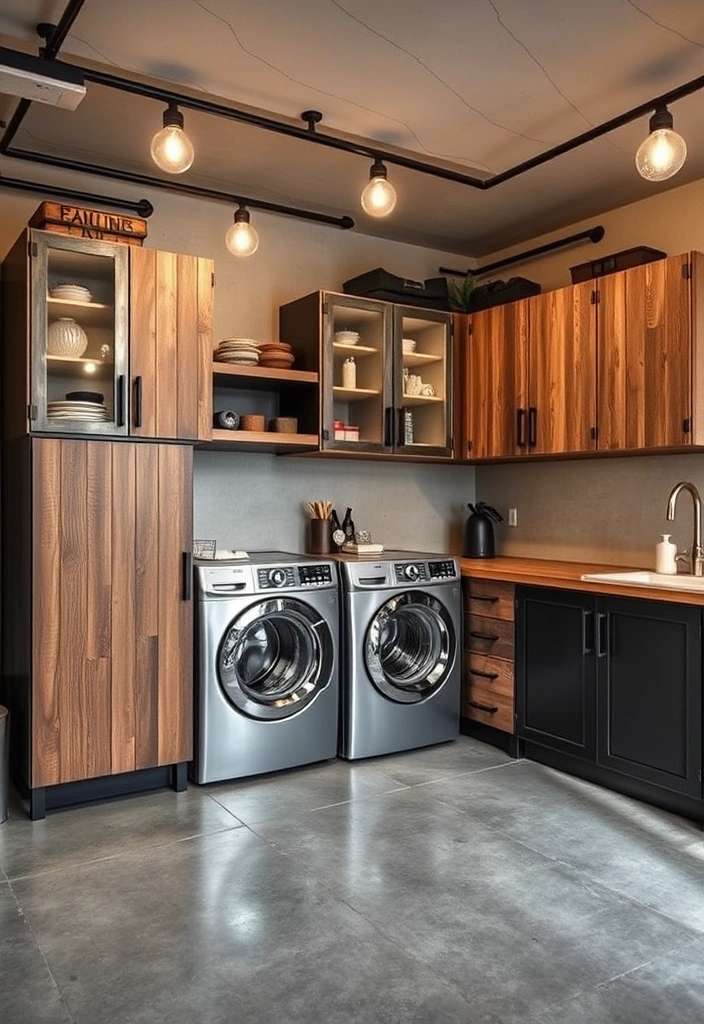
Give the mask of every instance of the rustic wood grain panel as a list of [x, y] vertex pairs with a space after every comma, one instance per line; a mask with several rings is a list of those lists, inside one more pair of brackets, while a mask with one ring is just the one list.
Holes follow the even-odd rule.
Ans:
[[134, 680], [136, 719], [135, 765], [137, 769], [155, 766], [158, 762], [158, 671], [159, 649], [159, 531], [166, 528], [159, 518], [159, 449], [156, 445], [142, 444], [136, 446], [135, 475], [135, 673]]
[[479, 685], [499, 694], [513, 702], [514, 696], [514, 665], [511, 661], [481, 654], [476, 652], [465, 651], [464, 658], [464, 677], [467, 684]]
[[60, 782], [68, 782], [84, 778], [89, 760], [89, 750], [86, 723], [94, 719], [86, 667], [86, 624], [88, 597], [87, 496], [87, 441], [66, 441], [61, 443], [60, 466], [61, 516], [58, 526], [60, 541], [59, 602], [60, 606], [59, 655], [57, 679], [59, 724]]
[[509, 582], [470, 578], [464, 580], [464, 606], [466, 612], [484, 615], [493, 618], [499, 618], [514, 621], [515, 586]]
[[627, 390], [626, 361], [627, 312], [626, 303], [626, 271], [599, 278], [597, 285], [599, 300], [597, 314], [598, 336], [597, 378], [597, 406], [598, 428], [597, 449], [605, 450], [625, 448], [627, 444], [626, 429]]
[[116, 513], [113, 520], [112, 543], [113, 570], [112, 618], [113, 665], [111, 698], [112, 706], [112, 772], [116, 773], [134, 770], [136, 765], [136, 701], [135, 690], [136, 668], [135, 590], [136, 586], [135, 559], [135, 546], [136, 496], [135, 487], [136, 459], [135, 444], [117, 442], [113, 447], [112, 490]]
[[694, 251], [689, 254], [692, 271], [690, 286], [690, 327], [693, 347], [692, 366], [693, 417], [691, 443], [695, 445], [704, 445], [704, 254]]
[[112, 674], [112, 629], [111, 596], [113, 583], [112, 548], [112, 521], [114, 512], [112, 497], [112, 445], [101, 442], [86, 442], [86, 499], [87, 599], [85, 631], [86, 635], [86, 685], [90, 693], [89, 714], [82, 724], [86, 732], [87, 748], [86, 777], [95, 777], [109, 774], [111, 770], [111, 696]]
[[[152, 436], [163, 438], [178, 438], [178, 349], [177, 334], [178, 326], [177, 303], [177, 254], [158, 251], [156, 255], [156, 350], [157, 354], [156, 369], [156, 397], [157, 409], [156, 430]], [[191, 373], [197, 372], [193, 365]]]
[[34, 579], [32, 598], [33, 633], [32, 638], [32, 662], [31, 787], [40, 787], [57, 783], [61, 777], [59, 749], [60, 728], [59, 707], [59, 668], [61, 611], [59, 588], [61, 565], [60, 539], [61, 501], [61, 442], [47, 439], [36, 439], [33, 444], [32, 484], [33, 490], [32, 562]]
[[199, 258], [197, 262], [198, 356], [197, 361], [198, 390], [197, 437], [202, 440], [209, 440], [212, 435], [213, 407], [213, 388], [212, 365], [214, 346], [214, 312], [213, 308], [214, 294], [214, 263], [211, 259]]
[[465, 638], [464, 643], [465, 649], [512, 661], [514, 656], [514, 627], [513, 622], [501, 619], [494, 619], [486, 616], [469, 613], [465, 618]]
[[596, 425], [596, 312], [592, 303], [593, 281], [551, 291], [529, 299], [529, 383], [530, 405], [536, 409], [536, 444], [529, 449], [532, 454], [579, 452], [594, 450], [597, 444], [591, 432]]
[[160, 764], [169, 764], [192, 759], [193, 654], [193, 602], [183, 600], [184, 575], [183, 568], [183, 553], [192, 551], [192, 448], [175, 446], [159, 446], [159, 660], [158, 748]]
[[527, 379], [527, 336], [529, 303], [525, 300], [471, 314], [464, 384], [466, 411], [466, 457], [476, 459], [520, 454], [522, 450], [517, 444], [516, 420], [518, 408], [528, 408]]
[[514, 708], [513, 697], [498, 692], [490, 687], [475, 683], [470, 683], [463, 687], [461, 707], [461, 713], [463, 717], [478, 721], [512, 735], [515, 729]]
[[177, 359], [177, 437], [183, 439], [196, 439], [198, 434], [199, 343], [198, 322], [198, 275], [197, 258], [178, 254], [176, 264], [176, 278], [177, 282], [176, 299]]
[[[130, 399], [132, 407], [130, 417], [130, 431], [134, 436], [155, 437], [157, 430], [157, 331], [156, 308], [156, 251], [152, 249], [132, 247], [129, 252], [130, 264]], [[141, 378], [142, 394], [141, 427], [134, 426], [134, 383], [137, 377]]]

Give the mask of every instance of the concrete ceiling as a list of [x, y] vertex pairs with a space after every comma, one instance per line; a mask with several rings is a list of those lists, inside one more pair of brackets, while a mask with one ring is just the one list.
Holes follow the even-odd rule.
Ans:
[[[311, 107], [323, 112], [321, 131], [359, 137], [482, 176], [500, 172], [704, 73], [704, 3], [700, 0], [484, 0], [186, 0], [87, 0], [61, 51], [60, 58], [256, 109], [298, 125], [301, 111]], [[370, 159], [187, 110], [186, 129], [196, 146], [196, 159], [183, 181], [282, 204], [354, 218], [357, 231], [478, 257], [704, 175], [704, 90], [672, 105], [675, 127], [687, 140], [688, 159], [681, 173], [663, 184], [646, 183], [636, 172], [633, 154], [647, 133], [647, 117], [486, 192], [389, 165], [399, 198], [395, 212], [382, 222], [366, 216], [359, 206], [359, 192], [368, 179]], [[149, 140], [161, 123], [163, 103], [89, 84], [86, 98], [74, 113], [34, 104], [12, 145], [159, 177], [149, 155]], [[36, 53], [38, 22], [57, 22], [66, 4], [52, 0], [0, 0], [0, 42]], [[4, 157], [0, 174], [27, 177], [27, 164]], [[120, 195], [120, 185], [95, 179], [95, 191]], [[0, 97], [0, 116], [8, 118], [17, 101]], [[48, 183], [58, 176], [47, 168], [35, 176]]]

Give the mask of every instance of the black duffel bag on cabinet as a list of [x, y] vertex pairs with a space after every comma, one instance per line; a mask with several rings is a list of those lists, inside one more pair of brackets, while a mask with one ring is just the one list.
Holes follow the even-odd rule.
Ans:
[[441, 277], [417, 281], [396, 276], [379, 267], [343, 282], [343, 293], [402, 304], [442, 310], [451, 310], [446, 277]]

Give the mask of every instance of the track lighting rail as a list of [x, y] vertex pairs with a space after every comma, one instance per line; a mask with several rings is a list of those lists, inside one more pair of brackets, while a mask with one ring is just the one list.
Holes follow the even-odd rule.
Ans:
[[75, 200], [101, 206], [108, 206], [121, 210], [125, 210], [133, 212], [143, 219], [149, 218], [154, 213], [154, 206], [146, 199], [134, 200], [122, 199], [81, 190], [77, 190], [14, 178], [9, 178], [0, 174], [0, 190], [5, 188], [37, 193], [67, 200]]
[[597, 243], [603, 239], [606, 230], [600, 224], [593, 227], [521, 252], [478, 268], [464, 271], [446, 267], [439, 267], [439, 273], [459, 277], [480, 277], [511, 264], [528, 260], [577, 242], [586, 241]]

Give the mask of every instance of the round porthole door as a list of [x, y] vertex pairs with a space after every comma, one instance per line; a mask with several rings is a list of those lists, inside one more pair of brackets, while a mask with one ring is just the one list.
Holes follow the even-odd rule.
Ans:
[[228, 700], [239, 710], [254, 718], [267, 719], [281, 719], [297, 713], [309, 704], [328, 684], [332, 675], [334, 656], [334, 642], [329, 628], [315, 609], [294, 598], [265, 599], [247, 608], [231, 623], [222, 639], [218, 656], [218, 673], [221, 686]]
[[450, 615], [442, 603], [428, 594], [418, 591], [408, 591], [390, 598], [376, 613], [369, 625], [365, 643], [365, 658], [367, 670], [376, 687], [385, 697], [401, 703], [415, 703], [429, 698], [443, 685], [455, 660], [457, 640]]

